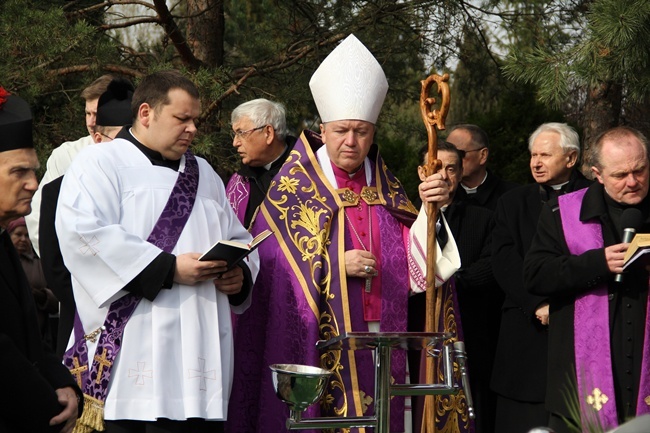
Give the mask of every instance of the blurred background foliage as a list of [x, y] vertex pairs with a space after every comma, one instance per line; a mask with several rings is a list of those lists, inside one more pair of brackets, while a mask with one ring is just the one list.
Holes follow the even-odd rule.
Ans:
[[419, 112], [420, 81], [432, 73], [450, 73], [452, 103], [446, 124], [477, 123], [490, 135], [490, 166], [498, 175], [519, 183], [529, 182], [527, 138], [540, 123], [551, 121], [568, 122], [579, 130], [586, 150], [596, 135], [611, 126], [625, 123], [650, 133], [650, 111], [648, 101], [650, 86], [650, 2], [639, 0], [472, 0], [179, 0], [48, 0], [3, 0], [0, 7], [0, 85], [30, 101], [35, 115], [36, 143], [43, 166], [53, 147], [86, 134], [80, 90], [104, 73], [126, 76], [134, 81], [153, 71], [172, 67], [182, 70], [198, 84], [202, 95], [202, 114], [194, 151], [208, 159], [225, 180], [240, 164], [229, 138], [230, 114], [235, 105], [260, 96], [285, 103], [288, 111], [288, 126], [294, 135], [305, 129], [318, 129], [318, 117], [307, 83], [322, 59], [348, 34], [353, 33], [371, 50], [384, 69], [391, 87], [378, 123], [377, 141], [387, 162], [414, 198], [417, 194], [417, 151], [428, 139]]

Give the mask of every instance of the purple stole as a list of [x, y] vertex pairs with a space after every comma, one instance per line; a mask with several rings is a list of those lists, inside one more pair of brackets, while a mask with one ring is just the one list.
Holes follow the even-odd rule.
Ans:
[[[142, 298], [128, 293], [110, 305], [104, 324], [101, 328], [86, 335], [77, 312], [76, 311], [74, 327], [75, 343], [64, 355], [64, 364], [76, 378], [79, 386], [83, 390], [85, 407], [82, 416], [77, 422], [74, 433], [90, 432], [94, 430], [104, 431], [103, 408], [109, 385], [112, 367], [121, 348], [122, 334], [129, 319]], [[185, 154], [186, 159], [185, 170], [180, 173], [168, 200], [147, 241], [169, 253], [173, 250], [192, 211], [196, 196], [199, 178], [198, 164], [193, 154], [187, 150]], [[88, 352], [86, 340], [94, 341], [99, 338], [90, 372], [88, 370]]]
[[[252, 306], [238, 319], [235, 346], [235, 375], [229, 407], [227, 429], [230, 433], [249, 432], [286, 432], [287, 407], [274, 395], [269, 365], [275, 363], [291, 363], [319, 365], [334, 372], [319, 407], [314, 403], [302, 417], [327, 416], [361, 416], [374, 413], [374, 364], [371, 350], [318, 352], [315, 347], [316, 340], [332, 338], [349, 331], [369, 331], [363, 317], [363, 296], [365, 280], [360, 278], [347, 279], [345, 275], [344, 252], [352, 247], [351, 235], [346, 228], [345, 210], [335, 188], [328, 183], [313, 151], [322, 145], [318, 134], [306, 130], [297, 142], [280, 171], [275, 177], [252, 225], [253, 235], [268, 227], [275, 231], [275, 236], [260, 245], [261, 277], [256, 281]], [[378, 154], [373, 159], [374, 179], [382, 205], [374, 206], [381, 230], [382, 283], [381, 316], [381, 332], [404, 332], [406, 328], [408, 289], [408, 273], [405, 247], [402, 235], [402, 224], [410, 226], [415, 216], [415, 210], [395, 177], [388, 171]], [[391, 431], [403, 431], [404, 397], [396, 396], [391, 399]], [[405, 383], [406, 354], [396, 349], [392, 359], [392, 375], [397, 383]]]
[[[594, 289], [576, 295], [574, 319], [574, 338], [577, 384], [583, 422], [585, 426], [594, 418], [593, 413], [604, 428], [609, 429], [618, 425], [612, 369], [609, 322], [608, 284], [602, 284]], [[579, 255], [591, 249], [604, 248], [604, 243], [601, 223], [596, 220], [581, 222], [580, 215], [582, 201], [587, 188], [559, 197], [561, 219], [567, 245], [572, 255]], [[646, 320], [640, 383], [637, 404], [637, 415], [650, 413], [650, 320]], [[650, 313], [650, 295], [649, 297], [647, 314]]]
[[250, 194], [250, 183], [242, 176], [235, 172], [230, 179], [226, 187], [226, 196], [238, 219], [243, 225]]

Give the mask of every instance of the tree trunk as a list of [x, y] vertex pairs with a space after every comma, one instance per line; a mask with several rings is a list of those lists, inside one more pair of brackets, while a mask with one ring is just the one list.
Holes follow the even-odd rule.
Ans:
[[[621, 116], [622, 88], [620, 84], [609, 82], [600, 82], [591, 86], [588, 90], [587, 98], [584, 109], [583, 130], [583, 154], [588, 155], [589, 149], [599, 134], [612, 127], [619, 125]], [[590, 169], [585, 157], [582, 170], [585, 175], [591, 177]]]
[[224, 30], [225, 26], [224, 13], [224, 0], [187, 0], [188, 21], [187, 28], [187, 40], [195, 56], [207, 65], [214, 67], [222, 66], [224, 62]]
[[625, 104], [623, 112], [623, 123], [639, 130], [648, 138], [650, 138], [650, 100], [640, 103], [631, 103], [629, 102]]

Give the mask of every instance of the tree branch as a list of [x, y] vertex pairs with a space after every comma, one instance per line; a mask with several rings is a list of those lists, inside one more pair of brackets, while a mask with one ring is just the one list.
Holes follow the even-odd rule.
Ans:
[[[108, 64], [101, 67], [101, 69], [107, 72], [111, 72], [136, 78], [145, 76], [146, 74], [138, 70], [119, 65]], [[93, 65], [86, 64], [84, 65], [79, 65], [69, 66], [48, 71], [49, 75], [57, 76], [85, 72], [95, 69]]]
[[181, 57], [183, 62], [195, 70], [204, 65], [203, 62], [196, 58], [187, 43], [176, 23], [166, 4], [165, 0], [153, 0], [157, 12], [160, 19], [160, 23]]
[[[109, 8], [114, 5], [139, 5], [152, 10], [155, 11], [155, 8], [149, 2], [137, 0], [105, 0], [104, 2], [100, 3], [81, 9], [75, 10], [72, 12], [67, 13], [67, 16], [84, 15], [88, 13], [93, 12], [99, 9]], [[68, 9], [75, 5], [78, 2], [70, 2], [64, 6], [64, 10]]]
[[202, 114], [199, 119], [197, 123], [197, 127], [216, 109], [219, 107], [220, 103], [233, 93], [238, 93], [238, 89], [242, 86], [249, 77], [252, 76], [255, 71], [254, 69], [249, 69], [237, 82], [233, 84], [215, 100], [210, 103], [210, 104]]
[[160, 19], [156, 17], [144, 17], [135, 19], [118, 23], [107, 24], [103, 24], [96, 27], [102, 31], [107, 31], [112, 29], [125, 28], [135, 25], [140, 24], [146, 23], [161, 24]]
[[257, 75], [261, 75], [278, 70], [283, 69], [294, 64], [299, 60], [306, 56], [317, 48], [327, 46], [335, 43], [345, 38], [348, 35], [345, 33], [340, 33], [318, 41], [313, 44], [295, 48], [292, 48], [300, 43], [294, 43], [276, 58], [264, 60], [246, 67], [234, 70], [232, 76], [236, 79], [246, 76], [248, 77]]
[[476, 21], [475, 21], [473, 16], [468, 12], [466, 3], [461, 1], [460, 5], [463, 10], [469, 21], [474, 27], [477, 31], [479, 36], [481, 39], [489, 57], [493, 61], [497, 68], [500, 68], [500, 64], [494, 56], [490, 48], [489, 49], [489, 44], [485, 35], [483, 31]]

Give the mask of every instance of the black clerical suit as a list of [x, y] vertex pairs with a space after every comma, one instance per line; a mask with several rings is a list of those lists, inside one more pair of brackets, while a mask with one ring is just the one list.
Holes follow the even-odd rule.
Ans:
[[[552, 195], [569, 192], [584, 188], [592, 184], [579, 171], [573, 170], [568, 184], [564, 185], [559, 192], [536, 183], [521, 186], [504, 194], [499, 201], [495, 215], [495, 227], [492, 240], [492, 263], [494, 275], [505, 294], [505, 299], [501, 313], [501, 324], [491, 385], [492, 389], [505, 398], [521, 402], [534, 403], [543, 403], [545, 398], [547, 359], [547, 327], [541, 324], [535, 314], [537, 307], [547, 300], [546, 296], [529, 294], [524, 288], [523, 273], [524, 256], [530, 247], [537, 228], [537, 223], [542, 208]], [[499, 416], [498, 423], [502, 429], [514, 428], [525, 423], [530, 428], [541, 425], [540, 420], [546, 421], [546, 411], [541, 410], [536, 413], [534, 408], [528, 408], [529, 413], [520, 412], [517, 420], [513, 413], [504, 418]]]
[[[576, 295], [602, 283], [607, 284], [609, 295], [609, 315], [612, 368], [619, 422], [626, 416], [634, 415], [641, 367], [641, 359], [648, 292], [648, 273], [642, 264], [632, 267], [626, 272], [622, 285], [613, 281], [614, 275], [609, 271], [603, 249], [594, 249], [573, 257], [567, 247], [557, 200], [552, 200], [542, 210], [536, 235], [524, 263], [524, 282], [527, 289], [533, 294], [550, 297], [549, 338], [549, 359], [546, 406], [551, 412], [569, 417], [565, 393], [572, 390], [575, 395], [574, 304]], [[581, 203], [580, 214], [581, 221], [594, 220], [601, 224], [605, 247], [621, 242], [620, 216], [624, 208], [606, 195], [602, 184], [594, 183], [587, 191]], [[646, 197], [639, 207], [645, 220], [639, 232], [650, 233], [650, 198]]]
[[469, 366], [470, 384], [476, 412], [476, 433], [490, 433], [494, 431], [495, 395], [490, 391], [489, 383], [492, 370], [500, 323], [500, 309], [504, 298], [494, 278], [490, 261], [492, 232], [494, 227], [493, 212], [485, 208], [469, 205], [464, 201], [455, 200], [443, 211], [457, 245], [461, 260], [461, 267], [454, 275], [461, 322]]
[[253, 167], [243, 164], [237, 173], [249, 182], [250, 186], [250, 191], [244, 221], [242, 221], [244, 227], [248, 228], [254, 216], [265, 197], [271, 182], [282, 166], [289, 155], [297, 139], [292, 136], [287, 136], [285, 139], [286, 148], [280, 157], [275, 160], [267, 170], [265, 167]]
[[73, 295], [71, 278], [70, 273], [64, 265], [55, 228], [55, 221], [56, 207], [63, 177], [63, 175], [43, 186], [42, 191], [39, 225], [39, 250], [44, 274], [48, 286], [60, 302], [60, 313], [57, 340], [56, 355], [62, 358], [68, 343], [73, 328], [74, 320], [75, 303]]
[[506, 192], [518, 186], [517, 184], [503, 180], [495, 175], [492, 171], [488, 169], [487, 176], [482, 184], [478, 186], [476, 192], [471, 194], [467, 193], [460, 184], [455, 194], [454, 201], [462, 201], [472, 205], [483, 207], [493, 211], [496, 209], [498, 199]]
[[[63, 425], [49, 427], [49, 420], [59, 414], [63, 408], [58, 402], [55, 390], [66, 387], [72, 387], [81, 399], [81, 392], [70, 373], [56, 356], [43, 347], [37, 321], [36, 311], [32, 294], [17, 254], [7, 232], [3, 230], [0, 236], [0, 381], [2, 388], [0, 395], [0, 431], [4, 433], [26, 433], [59, 432]], [[82, 399], [79, 408], [80, 414], [83, 406]]]

